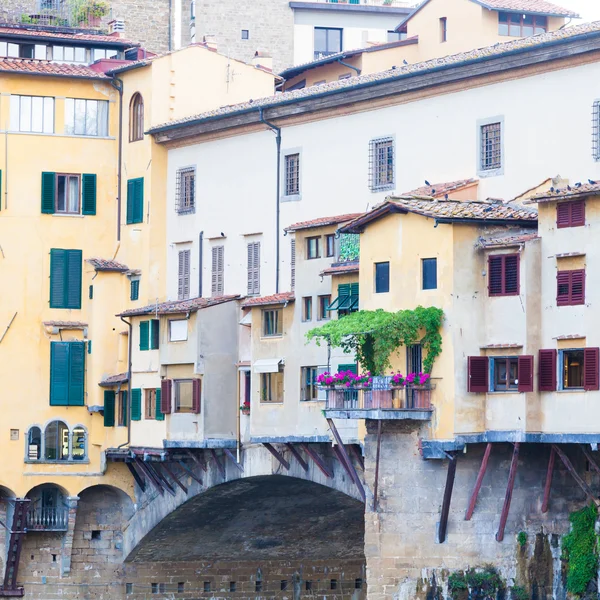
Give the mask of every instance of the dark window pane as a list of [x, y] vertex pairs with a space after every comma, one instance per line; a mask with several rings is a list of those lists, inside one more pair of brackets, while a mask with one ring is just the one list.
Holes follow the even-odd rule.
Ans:
[[507, 23], [509, 19], [509, 14], [505, 12], [500, 12], [499, 15], [499, 22], [502, 23]]
[[389, 262], [385, 262], [381, 263], [375, 263], [375, 293], [385, 293], [389, 292]]
[[437, 258], [432, 258], [430, 259], [423, 259], [422, 271], [423, 273], [423, 290], [437, 289]]

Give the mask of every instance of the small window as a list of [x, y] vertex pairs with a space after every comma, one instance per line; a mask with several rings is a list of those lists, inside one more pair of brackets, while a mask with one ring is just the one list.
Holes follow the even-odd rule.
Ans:
[[156, 389], [145, 389], [145, 419], [150, 420], [156, 419], [156, 411], [157, 407], [156, 400]]
[[372, 192], [376, 192], [388, 190], [394, 188], [394, 141], [391, 137], [371, 140], [369, 146], [369, 186]]
[[519, 295], [520, 291], [519, 260], [519, 255], [513, 254], [488, 256], [488, 284], [489, 296], [496, 296]]
[[27, 440], [27, 460], [39, 460], [41, 456], [41, 431], [40, 427], [34, 426], [29, 429]]
[[129, 127], [129, 141], [133, 142], [142, 140], [144, 136], [144, 104], [142, 96], [138, 93], [135, 93], [132, 97], [130, 102]]
[[151, 583], [151, 593], [154, 594], [158, 594], [159, 592], [159, 584], [157, 583]]
[[389, 262], [383, 262], [379, 263], [375, 263], [375, 293], [385, 293], [389, 292], [389, 277], [390, 275]]
[[335, 590], [338, 589], [338, 583], [337, 579], [331, 579], [330, 582], [330, 588], [331, 590]]
[[349, 79], [352, 77], [352, 73], [345, 73], [338, 76], [338, 80], [342, 80]]
[[585, 225], [585, 200], [578, 200], [571, 202], [562, 202], [557, 204], [557, 228], [563, 228], [583, 226]]
[[331, 28], [315, 27], [314, 32], [314, 60], [316, 60], [342, 51], [342, 29], [336, 28]]
[[422, 259], [422, 290], [430, 290], [437, 289], [437, 258], [430, 258], [428, 259]]
[[144, 219], [144, 210], [143, 206], [144, 190], [144, 177], [129, 179], [127, 182], [126, 213], [126, 224], [132, 224], [143, 223]]
[[280, 583], [280, 590], [283, 591], [284, 591], [288, 589], [288, 581], [286, 580], [281, 580]]
[[211, 276], [211, 295], [214, 297], [218, 297], [224, 295], [224, 245], [212, 247], [211, 251], [212, 255]]
[[331, 295], [320, 295], [318, 298], [318, 321], [325, 320], [329, 320], [329, 313], [328, 309], [331, 302]]
[[521, 13], [498, 12], [498, 32], [501, 36], [524, 37], [541, 34], [547, 32], [548, 28], [547, 17], [539, 15], [525, 15]]
[[273, 310], [263, 310], [262, 314], [263, 326], [263, 337], [282, 336], [282, 327], [283, 313], [281, 309], [275, 309]]
[[68, 135], [76, 135], [100, 137], [108, 137], [108, 101], [66, 98], [65, 101], [65, 133]]
[[48, 97], [28, 96], [10, 95], [10, 129], [14, 131], [38, 133], [54, 133], [54, 97]]
[[300, 191], [299, 185], [300, 161], [300, 153], [285, 155], [285, 196], [292, 196], [299, 195]]
[[312, 297], [303, 297], [302, 302], [302, 312], [303, 310], [302, 318], [303, 322], [312, 321]]
[[439, 19], [440, 40], [441, 44], [447, 41], [447, 17], [443, 17]]
[[305, 590], [307, 591], [311, 591], [312, 589], [312, 581], [310, 580], [306, 580], [305, 583]]
[[263, 589], [263, 584], [261, 580], [257, 580], [255, 583], [255, 592], [261, 592]]
[[130, 282], [130, 299], [131, 301], [135, 301], [139, 299], [139, 288], [140, 280], [138, 279], [132, 279]]
[[84, 460], [86, 456], [86, 430], [82, 427], [75, 427], [73, 430], [71, 435], [72, 439], [72, 445], [71, 456], [72, 460]]
[[177, 592], [180, 593], [184, 593], [185, 589], [185, 582], [178, 582], [177, 587]]
[[580, 305], [585, 303], [585, 270], [571, 270], [569, 271], [558, 271], [557, 276], [557, 306]]
[[317, 385], [318, 369], [317, 367], [301, 367], [301, 401], [310, 401], [317, 400], [319, 395], [319, 390]]
[[480, 150], [481, 154], [480, 159], [480, 167], [481, 171], [492, 171], [502, 168], [502, 124], [499, 122], [482, 125], [480, 128]]
[[325, 236], [326, 244], [326, 256], [329, 257], [334, 257], [335, 255], [335, 235], [333, 234], [329, 234]]
[[270, 402], [279, 403], [283, 402], [283, 372], [279, 372], [275, 373], [261, 373], [261, 402]]
[[194, 408], [193, 403], [193, 380], [174, 380], [175, 406], [175, 413], [192, 413]]
[[203, 588], [204, 592], [210, 592], [211, 590], [211, 585], [210, 581], [205, 581], [203, 584]]
[[363, 579], [361, 578], [356, 578], [354, 588], [357, 589], [362, 589], [363, 585]]
[[51, 421], [46, 427], [44, 435], [45, 460], [55, 461], [63, 461], [68, 460], [69, 454], [69, 430], [66, 424], [61, 421]]
[[562, 376], [562, 389], [582, 389], [584, 386], [584, 349], [578, 349], [576, 350], [565, 350], [559, 351], [559, 357]]
[[94, 540], [101, 540], [101, 530], [92, 530], [91, 533], [91, 539]]
[[307, 259], [316, 259], [321, 257], [321, 237], [311, 237], [306, 239], [307, 247]]
[[242, 29], [241, 32], [241, 39], [244, 40], [248, 40], [249, 38], [249, 30], [245, 29]]
[[139, 321], [139, 347], [140, 351], [154, 350], [159, 348], [160, 338], [160, 321], [157, 319]]
[[56, 174], [56, 181], [55, 204], [55, 213], [70, 214], [80, 214], [80, 176], [69, 174]]
[[177, 170], [176, 179], [176, 210], [178, 214], [190, 214], [195, 212], [195, 203], [196, 171], [194, 167], [189, 167]]
[[133, 583], [126, 583], [126, 594], [128, 595], [133, 593]]
[[290, 251], [290, 285], [291, 291], [295, 291], [296, 260], [296, 240], [291, 238]]
[[186, 341], [188, 338], [188, 319], [178, 319], [176, 320], [169, 320], [169, 342], [175, 342]]
[[492, 383], [491, 387], [491, 391], [497, 392], [502, 391], [518, 391], [518, 357], [500, 357], [490, 359], [490, 366], [492, 375], [490, 379]]
[[117, 426], [127, 426], [127, 421], [128, 417], [127, 413], [128, 403], [128, 396], [127, 391], [121, 391], [118, 396], [118, 401]]
[[229, 591], [231, 592], [235, 592], [237, 588], [236, 583], [235, 581], [230, 581], [229, 584]]
[[401, 34], [402, 33], [391, 30], [388, 30], [387, 33], [387, 42], [392, 42], [399, 41], [402, 39]]

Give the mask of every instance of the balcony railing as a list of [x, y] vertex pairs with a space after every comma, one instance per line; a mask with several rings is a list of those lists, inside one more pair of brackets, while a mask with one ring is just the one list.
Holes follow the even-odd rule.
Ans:
[[393, 411], [429, 411], [433, 408], [431, 404], [432, 384], [422, 385], [408, 385], [401, 387], [394, 387], [388, 384], [374, 388], [358, 387], [343, 387], [326, 389], [326, 410], [339, 411], [370, 411], [374, 410]]
[[27, 528], [31, 530], [44, 531], [66, 531], [68, 522], [68, 508], [46, 507], [41, 507], [37, 508], [31, 507], [27, 514]]

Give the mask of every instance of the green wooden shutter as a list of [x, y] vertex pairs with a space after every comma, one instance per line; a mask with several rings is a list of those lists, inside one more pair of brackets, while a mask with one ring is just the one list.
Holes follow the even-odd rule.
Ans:
[[42, 172], [41, 189], [41, 212], [45, 214], [53, 214], [55, 211], [55, 188], [56, 174], [53, 172]]
[[159, 332], [160, 320], [154, 319], [150, 321], [151, 328], [150, 343], [150, 349], [159, 349]]
[[82, 174], [82, 215], [96, 215], [96, 194], [97, 178], [95, 174]]
[[355, 296], [359, 296], [359, 283], [357, 282], [355, 283], [349, 284], [350, 286], [350, 295]]
[[134, 180], [128, 180], [127, 185], [127, 196], [126, 219], [126, 224], [133, 224], [134, 203], [135, 185]]
[[137, 421], [141, 420], [142, 400], [142, 392], [141, 388], [131, 389], [131, 421]]
[[123, 405], [123, 411], [122, 409], [123, 417], [123, 426], [127, 426], [128, 422], [128, 393], [126, 390], [121, 392], [121, 398]]
[[69, 406], [84, 406], [85, 361], [85, 342], [69, 342], [69, 372], [68, 403]]
[[139, 285], [140, 281], [136, 279], [137, 280], [131, 280], [130, 285], [130, 300], [134, 301], [139, 299]]
[[143, 223], [143, 207], [144, 185], [144, 178], [140, 178], [136, 180], [135, 187], [136, 187], [135, 194], [134, 217], [134, 223]]
[[164, 421], [164, 415], [161, 410], [161, 390], [159, 387], [157, 390], [156, 388], [155, 404], [155, 408], [156, 420]]
[[140, 335], [139, 347], [140, 351], [144, 351], [149, 350], [149, 331], [150, 321], [140, 321], [139, 326], [139, 337]]
[[69, 342], [51, 342], [50, 347], [50, 406], [68, 406], [69, 382]]
[[87, 343], [87, 353], [90, 354], [92, 353], [92, 340], [88, 340]]
[[348, 296], [351, 294], [350, 287], [351, 284], [339, 284], [338, 287], [338, 296]]
[[115, 390], [104, 390], [104, 427], [113, 427], [115, 422]]
[[67, 266], [66, 289], [65, 294], [67, 303], [65, 307], [73, 309], [81, 309], [82, 283], [82, 250], [67, 250]]
[[350, 371], [355, 374], [359, 373], [358, 372], [357, 364], [356, 363], [352, 363], [350, 364], [340, 364], [338, 367], [338, 372], [349, 371]]
[[67, 251], [60, 249], [51, 249], [50, 254], [50, 308], [66, 308], [67, 304], [65, 292], [66, 284], [67, 258]]

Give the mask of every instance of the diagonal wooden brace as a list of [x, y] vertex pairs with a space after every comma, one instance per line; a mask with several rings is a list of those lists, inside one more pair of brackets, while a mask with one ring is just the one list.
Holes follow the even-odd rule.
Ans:
[[226, 479], [226, 473], [225, 468], [221, 462], [220, 461], [216, 453], [215, 449], [211, 449], [211, 454], [221, 475], [222, 475], [223, 479]]
[[591, 489], [583, 479], [579, 475], [568, 458], [562, 450], [555, 444], [553, 444], [553, 448], [569, 472], [588, 497], [592, 501], [598, 506], [600, 505], [600, 502]]
[[309, 472], [308, 471], [309, 468], [307, 463], [302, 457], [298, 451], [294, 446], [292, 443], [286, 443], [286, 445], [290, 451], [293, 456], [294, 456], [301, 466], [305, 472]]
[[157, 489], [162, 496], [164, 493], [164, 488], [162, 482], [147, 466], [140, 458], [136, 456], [135, 459], [135, 463], [148, 477], [153, 484]]
[[487, 468], [488, 462], [492, 447], [492, 443], [488, 443], [484, 454], [473, 491], [469, 503], [465, 517], [465, 520], [470, 520], [473, 514], [477, 500]]
[[171, 478], [176, 485], [186, 494], [188, 493], [188, 489], [179, 479], [179, 477], [177, 477], [169, 466], [165, 461], [162, 465], [162, 466]]
[[333, 478], [333, 473], [327, 466], [319, 454], [315, 451], [311, 449], [307, 443], [302, 443], [301, 446], [305, 451], [309, 457], [313, 460], [315, 464], [327, 478]]
[[133, 463], [127, 462], [125, 464], [136, 482], [142, 491], [143, 493], [146, 489], [146, 484], [144, 476], [138, 472]]
[[224, 453], [228, 456], [229, 456], [234, 465], [235, 465], [243, 474], [244, 470], [243, 466], [239, 463], [238, 463], [236, 458], [233, 454], [228, 448], [224, 448]]
[[499, 527], [496, 537], [496, 541], [500, 542], [503, 541], [506, 524], [512, 498], [517, 469], [520, 446], [520, 442], [516, 442], [514, 445], [509, 474], [506, 493], [501, 515]]
[[347, 452], [340, 435], [332, 419], [328, 418], [327, 420], [330, 428], [339, 447], [339, 449], [351, 472], [351, 477], [357, 487], [363, 502], [366, 502], [366, 493], [354, 466]]
[[282, 454], [275, 449], [270, 443], [263, 443], [263, 445], [276, 459], [286, 470], [290, 470], [290, 465], [288, 461], [284, 458]]
[[187, 466], [183, 461], [184, 460], [178, 460], [179, 465], [188, 473], [191, 478], [201, 485], [203, 485], [202, 479], [194, 473], [192, 469]]

